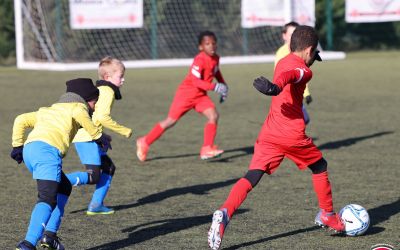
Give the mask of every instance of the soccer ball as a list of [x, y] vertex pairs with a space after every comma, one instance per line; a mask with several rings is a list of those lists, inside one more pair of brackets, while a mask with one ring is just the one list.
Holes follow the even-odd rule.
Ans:
[[345, 207], [341, 209], [339, 214], [345, 224], [345, 233], [349, 236], [356, 236], [364, 234], [367, 230], [370, 224], [370, 220], [369, 215], [366, 209], [363, 207], [359, 205], [355, 204], [350, 204], [345, 206]]

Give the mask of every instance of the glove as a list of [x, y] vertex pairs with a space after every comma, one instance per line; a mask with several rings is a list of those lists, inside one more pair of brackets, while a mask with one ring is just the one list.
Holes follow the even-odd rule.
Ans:
[[309, 95], [305, 97], [305, 101], [308, 106], [313, 100], [311, 96], [312, 95]]
[[112, 150], [111, 141], [112, 140], [110, 136], [103, 133], [101, 137], [94, 141], [100, 146], [100, 147], [103, 152], [107, 152], [109, 148], [111, 150]]
[[278, 95], [281, 91], [281, 90], [278, 86], [267, 79], [265, 77], [261, 76], [261, 77], [256, 78], [253, 83], [253, 86], [260, 92], [266, 95], [270, 96], [274, 96]]
[[19, 165], [23, 160], [23, 146], [18, 146], [20, 147], [13, 147], [13, 149], [10, 154], [11, 158], [14, 159]]
[[228, 92], [228, 86], [224, 83], [216, 83], [215, 88], [214, 86], [214, 91], [222, 96], [227, 96]]

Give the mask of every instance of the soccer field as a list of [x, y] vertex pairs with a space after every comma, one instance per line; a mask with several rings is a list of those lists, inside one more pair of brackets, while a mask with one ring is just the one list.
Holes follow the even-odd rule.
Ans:
[[[176, 88], [189, 68], [127, 69], [121, 100], [114, 103], [112, 115], [115, 120], [133, 129], [133, 138], [128, 140], [113, 133], [113, 150], [108, 153], [117, 167], [110, 191], [105, 202], [116, 210], [116, 214], [103, 216], [87, 216], [85, 212], [94, 186], [74, 187], [67, 207], [59, 234], [66, 249], [207, 249], [207, 234], [213, 212], [222, 204], [236, 180], [245, 174], [252, 155], [254, 142], [268, 111], [270, 98], [260, 94], [252, 86], [253, 79], [261, 74], [272, 79], [273, 64], [249, 64], [245, 65], [222, 65], [221, 70], [230, 87], [229, 97], [225, 103], [217, 104], [220, 120], [216, 143], [227, 152], [217, 159], [202, 162], [199, 157], [205, 119], [192, 110], [152, 146], [146, 162], [140, 163], [135, 156], [135, 139], [147, 133], [155, 123], [166, 116]], [[327, 159], [333, 193], [335, 211], [350, 203], [360, 204], [368, 210], [371, 220], [370, 228], [365, 235], [357, 237], [344, 237], [316, 227], [313, 222], [318, 209], [317, 200], [313, 191], [310, 171], [298, 171], [293, 162], [286, 160], [272, 177], [265, 175], [230, 222], [223, 240], [222, 249], [371, 249], [372, 245], [386, 243], [400, 250], [400, 189], [398, 184], [400, 177], [400, 52], [378, 52], [350, 53], [345, 60], [316, 62], [313, 68], [314, 76], [309, 87], [314, 101], [307, 107], [311, 117], [307, 131]], [[54, 72], [32, 71], [20, 71], [13, 68], [0, 68], [0, 122], [1, 197], [0, 202], [0, 249], [13, 249], [19, 240], [24, 238], [32, 208], [37, 199], [36, 184], [24, 164], [18, 165], [10, 157], [13, 119], [19, 114], [53, 104], [65, 90], [65, 80], [78, 77], [97, 78], [97, 71]], [[72, 147], [63, 163], [64, 173], [83, 169]], [[218, 103], [216, 93], [208, 93]]]

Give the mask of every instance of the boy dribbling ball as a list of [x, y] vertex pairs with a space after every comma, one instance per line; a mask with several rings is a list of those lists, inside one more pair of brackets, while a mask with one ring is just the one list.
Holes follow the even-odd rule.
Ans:
[[293, 161], [300, 170], [310, 169], [312, 174], [312, 181], [319, 205], [319, 211], [315, 218], [315, 224], [327, 227], [339, 232], [344, 231], [344, 225], [339, 216], [334, 212], [332, 198], [331, 185], [328, 178], [327, 163], [319, 149], [314, 144], [311, 138], [305, 134], [305, 125], [302, 110], [303, 93], [306, 85], [312, 78], [312, 72], [309, 67], [313, 64], [315, 60], [321, 61], [317, 48], [318, 42], [318, 37], [314, 29], [308, 26], [298, 26], [293, 33], [290, 46], [291, 53], [279, 61], [274, 72], [273, 82], [263, 77], [256, 78], [253, 83], [256, 89], [264, 94], [272, 97], [269, 113], [264, 123], [254, 146], [254, 154], [250, 163], [248, 171], [245, 176], [237, 181], [222, 206], [214, 212], [211, 225], [208, 234], [208, 244], [211, 249], [219, 249], [229, 221], [246, 198], [248, 193], [255, 187], [265, 173], [271, 175], [276, 171], [285, 157]]

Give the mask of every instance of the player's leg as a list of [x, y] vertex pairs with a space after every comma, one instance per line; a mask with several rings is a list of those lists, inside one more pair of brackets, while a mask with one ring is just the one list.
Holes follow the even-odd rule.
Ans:
[[327, 164], [326, 159], [322, 158], [309, 166], [309, 168], [312, 172], [312, 179], [314, 190], [317, 196], [320, 209], [315, 219], [315, 224], [322, 226], [326, 226], [340, 232], [344, 230], [344, 224], [341, 220], [338, 214], [334, 213], [333, 207], [331, 185], [328, 177]]
[[62, 171], [61, 174], [61, 180], [58, 186], [57, 197], [57, 204], [55, 208], [52, 212], [51, 216], [47, 224], [44, 232], [40, 242], [41, 247], [46, 248], [52, 249], [63, 250], [64, 246], [62, 245], [58, 236], [57, 235], [58, 230], [59, 230], [64, 213], [64, 209], [66, 205], [72, 190], [72, 186], [70, 182], [66, 176]]
[[344, 231], [344, 225], [337, 214], [333, 211], [333, 207], [331, 187], [328, 176], [327, 167], [327, 163], [318, 148], [313, 143], [311, 138], [306, 138], [306, 139], [299, 141], [295, 146], [287, 147], [286, 156], [295, 162], [299, 169], [304, 169], [309, 168], [312, 172], [312, 179], [314, 190], [318, 200], [320, 211], [316, 217], [315, 223], [322, 226], [326, 226], [337, 231]]
[[204, 160], [217, 157], [221, 155], [224, 151], [218, 148], [214, 143], [217, 132], [218, 123], [219, 115], [212, 100], [207, 96], [205, 96], [198, 99], [195, 106], [195, 110], [203, 115], [208, 119], [204, 127], [204, 132], [203, 143], [202, 147], [200, 151], [200, 158]]
[[208, 234], [208, 243], [211, 249], [218, 249], [221, 245], [222, 239], [229, 221], [235, 212], [237, 210], [247, 197], [247, 194], [257, 185], [264, 173], [271, 174], [277, 169], [284, 157], [284, 155], [276, 148], [271, 144], [264, 144], [260, 145], [257, 140], [254, 149], [254, 154], [249, 167], [249, 170], [244, 177], [240, 179], [235, 183], [223, 205], [219, 209], [214, 212], [212, 222]]
[[78, 186], [90, 184], [95, 184], [98, 182], [100, 175], [100, 171], [101, 159], [99, 146], [94, 142], [80, 142], [74, 143], [76, 151], [79, 157], [82, 164], [85, 165], [86, 171], [82, 171], [74, 172], [66, 174], [67, 177], [73, 186]]
[[28, 229], [24, 240], [17, 245], [17, 249], [34, 249], [44, 230], [43, 225], [46, 225], [50, 217], [53, 210], [57, 204], [57, 195], [58, 185], [60, 181], [61, 173], [61, 159], [57, 149], [44, 142], [31, 142], [24, 146], [24, 151], [23, 153], [24, 161], [27, 167], [32, 173], [37, 182], [38, 200], [32, 211]]
[[111, 185], [112, 179], [116, 168], [114, 164], [109, 156], [104, 153], [101, 157], [101, 171], [100, 178], [97, 184], [87, 211], [87, 215], [106, 214], [110, 214], [114, 213], [114, 210], [105, 206], [104, 204], [104, 200], [106, 196]]
[[174, 99], [171, 105], [167, 118], [155, 124], [148, 134], [142, 137], [138, 138], [136, 143], [137, 147], [137, 151], [136, 154], [138, 158], [142, 162], [146, 160], [149, 149], [151, 144], [153, 144], [156, 140], [160, 138], [165, 131], [174, 126], [179, 119], [188, 111], [193, 107], [192, 103], [188, 100], [179, 97], [178, 93]]

